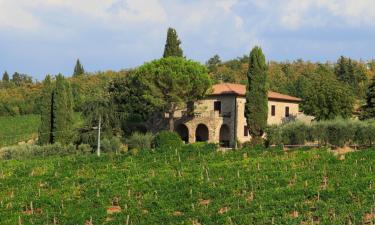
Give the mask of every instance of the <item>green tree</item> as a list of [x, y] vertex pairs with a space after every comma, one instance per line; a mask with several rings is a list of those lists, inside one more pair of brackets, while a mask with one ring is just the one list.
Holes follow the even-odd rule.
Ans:
[[81, 64], [79, 59], [77, 59], [76, 64], [74, 70], [73, 77], [75, 77], [83, 75], [85, 72], [84, 68], [83, 68], [82, 64]]
[[221, 61], [220, 56], [216, 54], [217, 55], [215, 55], [207, 61], [206, 65], [208, 68], [209, 72], [215, 72], [217, 71], [217, 67], [220, 65]]
[[361, 109], [360, 119], [371, 119], [375, 118], [375, 77], [373, 77], [369, 86], [366, 93], [366, 103]]
[[72, 128], [73, 108], [71, 105], [73, 101], [69, 100], [71, 93], [69, 93], [70, 88], [65, 79], [61, 74], [56, 76], [56, 86], [53, 92], [53, 131], [52, 129], [53, 137], [53, 143], [58, 142], [64, 144], [69, 144], [72, 140]]
[[9, 75], [6, 70], [3, 75], [2, 80], [4, 83], [8, 83], [10, 79], [9, 76]]
[[365, 87], [365, 82], [367, 79], [365, 71], [367, 69], [359, 63], [349, 58], [344, 58], [346, 57], [341, 56], [338, 60], [335, 67], [335, 72], [337, 79], [350, 86], [351, 87], [354, 94], [360, 97], [361, 96], [363, 97], [365, 90], [364, 85]]
[[180, 47], [181, 42], [178, 37], [176, 30], [172, 28], [169, 28], [167, 34], [167, 38], [166, 42], [163, 56], [164, 58], [169, 57], [183, 57], [183, 52], [181, 48]]
[[180, 57], [168, 57], [153, 61], [142, 66], [135, 71], [135, 76], [139, 84], [138, 88], [145, 90], [143, 97], [149, 102], [159, 108], [164, 113], [168, 114], [169, 124], [169, 130], [174, 131], [174, 113], [178, 110], [186, 107], [186, 103], [200, 99], [204, 97], [211, 85], [211, 81], [208, 75], [206, 67], [196, 62]]
[[349, 87], [336, 79], [333, 71], [329, 67], [324, 65], [320, 65], [313, 74], [311, 74], [305, 78], [304, 83], [304, 87], [301, 89], [303, 93], [303, 102], [301, 107], [305, 113], [316, 117], [317, 120], [326, 120], [333, 119], [339, 116], [345, 118], [349, 118], [352, 114], [354, 103], [354, 97]]
[[40, 101], [40, 107], [41, 123], [39, 129], [38, 141], [40, 145], [42, 145], [49, 144], [53, 142], [52, 129], [53, 116], [52, 113], [53, 107], [52, 102], [53, 104], [52, 95], [53, 87], [52, 85], [51, 76], [47, 75], [44, 81], [43, 82], [43, 87], [41, 96]]
[[261, 48], [259, 47], [254, 47], [250, 54], [248, 74], [248, 84], [247, 88], [246, 97], [245, 113], [250, 134], [255, 141], [260, 140], [265, 130], [267, 125], [268, 109], [268, 94], [267, 73], [267, 69], [266, 60]]

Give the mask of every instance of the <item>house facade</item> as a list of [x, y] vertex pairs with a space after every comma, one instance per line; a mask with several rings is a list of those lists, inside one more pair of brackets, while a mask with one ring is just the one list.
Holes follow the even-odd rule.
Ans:
[[[245, 116], [246, 90], [246, 85], [226, 83], [213, 85], [213, 90], [211, 94], [204, 99], [188, 105], [187, 109], [176, 113], [176, 117], [175, 130], [186, 143], [191, 143], [205, 141], [213, 143], [219, 143], [223, 146], [228, 147], [234, 146], [237, 140], [243, 143], [251, 140], [248, 130]], [[268, 124], [279, 124], [297, 117], [299, 113], [299, 104], [302, 99], [270, 91], [268, 94]]]

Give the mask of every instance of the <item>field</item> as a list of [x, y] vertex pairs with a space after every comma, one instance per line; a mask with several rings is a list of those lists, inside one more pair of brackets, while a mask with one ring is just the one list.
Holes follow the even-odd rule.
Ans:
[[375, 149], [347, 154], [339, 158], [324, 150], [299, 150], [287, 152], [273, 150], [265, 152], [253, 150], [243, 150], [221, 153], [204, 146], [194, 145], [179, 150], [152, 152], [140, 152], [136, 154], [115, 155], [105, 154], [100, 158], [94, 155], [79, 155], [20, 161], [0, 161], [0, 224], [165, 224], [329, 224], [361, 224], [375, 218], [375, 191], [374, 187], [375, 177], [373, 170], [375, 159]]
[[38, 129], [40, 122], [40, 115], [26, 115], [24, 116], [14, 116], [0, 117], [0, 147], [15, 144], [22, 141], [27, 141], [37, 137]]
[[[26, 142], [32, 139], [36, 139], [38, 134], [38, 130], [40, 123], [40, 115], [24, 115], [22, 116], [12, 116], [0, 117], [0, 148], [2, 147], [16, 144], [20, 142]], [[75, 113], [75, 126], [80, 126], [78, 125], [83, 122], [79, 113]]]

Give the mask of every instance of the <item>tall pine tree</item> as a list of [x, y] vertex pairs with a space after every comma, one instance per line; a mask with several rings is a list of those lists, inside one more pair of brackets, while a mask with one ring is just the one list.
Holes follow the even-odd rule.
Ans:
[[180, 47], [181, 42], [178, 37], [176, 30], [172, 28], [169, 28], [167, 34], [167, 38], [166, 42], [163, 56], [164, 58], [169, 57], [183, 57], [183, 52], [181, 48]]
[[375, 118], [375, 77], [373, 78], [372, 79], [371, 83], [369, 86], [366, 93], [366, 103], [362, 108], [361, 110], [360, 119], [371, 119]]
[[9, 76], [9, 75], [6, 70], [3, 75], [2, 80], [4, 83], [8, 83], [10, 79]]
[[79, 59], [77, 59], [76, 64], [74, 70], [73, 77], [75, 77], [83, 75], [85, 72], [84, 68], [83, 68], [82, 64], [81, 64]]
[[43, 86], [41, 100], [40, 112], [41, 118], [41, 124], [39, 128], [39, 134], [38, 141], [40, 145], [43, 145], [52, 143], [53, 139], [52, 132], [52, 121], [53, 123], [52, 113], [53, 107], [52, 102], [53, 104], [52, 96], [53, 88], [51, 78], [48, 74], [43, 82]]
[[268, 95], [267, 72], [267, 67], [265, 57], [260, 47], [254, 47], [250, 53], [248, 73], [247, 76], [248, 80], [248, 84], [247, 88], [246, 97], [245, 113], [250, 134], [254, 143], [259, 143], [267, 125], [268, 109]]

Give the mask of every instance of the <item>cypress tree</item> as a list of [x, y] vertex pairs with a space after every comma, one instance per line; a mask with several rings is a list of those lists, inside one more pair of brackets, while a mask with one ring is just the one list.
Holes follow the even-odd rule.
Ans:
[[181, 48], [180, 47], [181, 42], [178, 37], [176, 30], [172, 28], [169, 28], [167, 34], [167, 38], [166, 42], [163, 56], [164, 58], [169, 57], [183, 57], [183, 52]]
[[83, 68], [82, 64], [81, 64], [79, 59], [77, 59], [76, 64], [74, 70], [73, 77], [75, 77], [83, 75], [85, 72], [84, 68]]
[[371, 83], [369, 86], [366, 93], [366, 103], [362, 108], [360, 116], [360, 119], [370, 119], [375, 118], [375, 77], [373, 78], [372, 79]]
[[68, 98], [67, 93], [66, 82], [63, 76], [60, 73], [56, 78], [56, 86], [53, 92], [53, 131], [52, 129], [53, 135], [53, 143], [58, 142], [65, 144], [69, 143], [70, 139], [69, 121], [67, 120], [68, 116]]
[[246, 116], [249, 132], [252, 137], [253, 143], [259, 143], [267, 125], [268, 111], [268, 95], [267, 72], [267, 67], [265, 57], [260, 47], [254, 47], [250, 53], [248, 73], [247, 75], [248, 81], [246, 96], [245, 114]]
[[10, 79], [9, 76], [9, 75], [6, 70], [3, 75], [2, 80], [4, 83], [8, 83]]
[[40, 112], [41, 120], [41, 124], [39, 128], [39, 132], [38, 141], [40, 145], [43, 145], [52, 143], [53, 139], [52, 134], [52, 120], [53, 122], [52, 113], [53, 106], [52, 95], [53, 88], [52, 85], [51, 78], [48, 74], [43, 82], [43, 86], [41, 100]]

